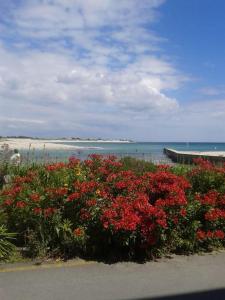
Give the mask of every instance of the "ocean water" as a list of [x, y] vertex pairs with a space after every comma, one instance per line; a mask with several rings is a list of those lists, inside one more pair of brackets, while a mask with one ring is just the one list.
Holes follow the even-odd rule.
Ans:
[[119, 143], [89, 142], [66, 142], [66, 141], [62, 143], [81, 147], [80, 149], [74, 150], [69, 150], [39, 151], [35, 150], [33, 153], [32, 150], [29, 154], [25, 153], [24, 154], [28, 160], [44, 160], [49, 161], [51, 160], [56, 161], [65, 160], [71, 156], [75, 156], [81, 159], [84, 159], [88, 157], [88, 155], [95, 153], [105, 155], [115, 155], [119, 157], [130, 156], [137, 158], [155, 162], [158, 163], [168, 163], [170, 160], [164, 155], [163, 150], [165, 148], [170, 148], [182, 151], [225, 151], [225, 143], [196, 143], [164, 142], [146, 142], [124, 143]]

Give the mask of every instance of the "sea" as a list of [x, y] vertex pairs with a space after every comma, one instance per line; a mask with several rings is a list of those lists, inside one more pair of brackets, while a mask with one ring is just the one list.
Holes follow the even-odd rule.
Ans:
[[168, 163], [171, 161], [164, 155], [163, 150], [165, 148], [170, 148], [181, 151], [225, 151], [225, 143], [216, 143], [178, 142], [130, 142], [132, 143], [122, 142], [70, 142], [64, 141], [59, 143], [61, 144], [78, 146], [80, 149], [70, 150], [51, 150], [46, 151], [42, 150], [35, 150], [28, 153], [23, 153], [26, 160], [33, 161], [62, 161], [67, 160], [70, 156], [76, 157], [82, 160], [86, 159], [90, 154], [100, 154], [104, 156], [113, 155], [120, 157], [130, 156], [139, 159], [143, 159], [147, 161], [151, 161], [155, 163]]

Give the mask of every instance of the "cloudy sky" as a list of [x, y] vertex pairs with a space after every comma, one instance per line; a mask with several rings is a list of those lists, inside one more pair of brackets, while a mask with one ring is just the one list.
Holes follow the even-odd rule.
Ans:
[[224, 16], [225, 4], [223, 0], [58, 0], [0, 0], [0, 135], [24, 135], [46, 137], [71, 136], [113, 138], [129, 138], [140, 141], [225, 141], [225, 42], [224, 38], [225, 26]]

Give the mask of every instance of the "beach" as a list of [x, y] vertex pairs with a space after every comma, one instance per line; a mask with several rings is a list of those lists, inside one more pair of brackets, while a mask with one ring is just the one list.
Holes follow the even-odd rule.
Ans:
[[193, 156], [198, 157], [200, 156], [225, 159], [225, 143], [189, 143], [188, 145], [185, 143], [147, 142], [132, 142], [116, 140], [106, 140], [98, 139], [94, 140], [86, 139], [88, 140], [72, 139], [46, 139], [24, 138], [2, 138], [0, 141], [0, 149], [3, 144], [8, 144], [11, 150], [16, 149], [24, 153], [30, 150], [40, 152], [44, 150], [52, 157], [60, 157], [63, 159], [74, 154], [83, 159], [87, 158], [88, 155], [95, 153], [106, 155], [110, 155], [112, 154], [121, 157], [129, 155], [136, 158], [158, 162], [170, 163], [170, 159], [163, 153], [165, 148], [173, 150], [176, 155], [180, 156], [185, 155], [185, 157]]
[[81, 146], [62, 144], [60, 144], [66, 141], [62, 140], [54, 140], [28, 139], [24, 139], [10, 138], [8, 139], [4, 139], [0, 140], [0, 147], [4, 144], [8, 144], [11, 149], [26, 150], [32, 149], [39, 150], [44, 150], [42, 149], [51, 150], [77, 150], [85, 148]]
[[[127, 140], [121, 141], [123, 140], [96, 140], [64, 139], [41, 139], [19, 138], [2, 138], [4, 139], [0, 139], [0, 147], [4, 144], [8, 144], [11, 149], [26, 150], [32, 149], [39, 150], [44, 150], [42, 149], [51, 150], [63, 150], [96, 149], [102, 149], [102, 147], [85, 146], [82, 144], [87, 143], [107, 143], [105, 144], [112, 143], [129, 143], [131, 142]], [[79, 143], [83, 146], [74, 145], [70, 145], [70, 143]]]

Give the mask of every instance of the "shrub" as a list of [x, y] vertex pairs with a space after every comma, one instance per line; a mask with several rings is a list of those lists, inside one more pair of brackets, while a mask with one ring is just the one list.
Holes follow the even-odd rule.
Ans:
[[211, 190], [216, 190], [222, 192], [220, 193], [225, 193], [225, 168], [223, 167], [219, 167], [214, 165], [210, 162], [201, 158], [198, 158], [194, 160], [196, 167], [191, 170], [189, 175], [190, 181], [192, 185], [192, 190], [193, 192], [202, 193], [206, 193]]
[[22, 246], [27, 246], [31, 256], [47, 254], [67, 256], [85, 255], [103, 258], [108, 257], [118, 259], [133, 258], [147, 258], [173, 252], [191, 253], [201, 250], [207, 250], [224, 245], [225, 216], [224, 169], [200, 162], [193, 170], [164, 165], [156, 166], [150, 163], [139, 162], [130, 158], [119, 160], [112, 156], [105, 158], [98, 155], [93, 155], [83, 162], [75, 158], [71, 158], [68, 163], [61, 163], [24, 167], [18, 168], [12, 178], [12, 183], [3, 189], [0, 196], [1, 210], [4, 215], [5, 223], [9, 230], [17, 233], [16, 244]]

